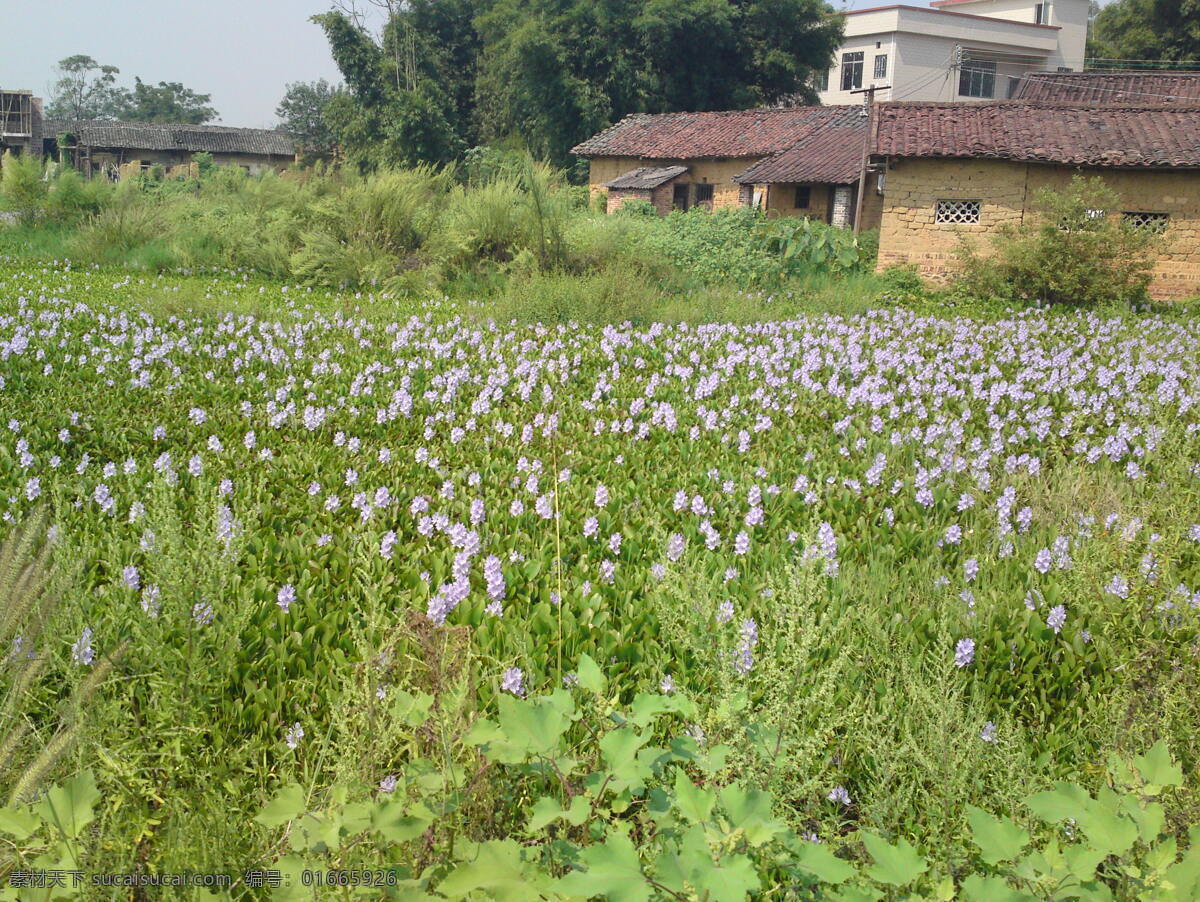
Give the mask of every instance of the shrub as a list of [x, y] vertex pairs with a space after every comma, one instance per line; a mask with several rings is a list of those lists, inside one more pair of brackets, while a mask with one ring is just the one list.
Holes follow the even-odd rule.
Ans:
[[0, 160], [0, 168], [3, 172], [3, 177], [0, 181], [0, 203], [4, 208], [16, 214], [19, 221], [28, 224], [40, 218], [43, 212], [47, 193], [47, 184], [42, 180], [43, 170], [40, 161], [33, 156], [15, 156], [6, 152]]
[[1111, 215], [1120, 199], [1099, 177], [1087, 178], [1077, 175], [1062, 192], [1044, 188], [1035, 196], [1035, 207], [1042, 215], [1030, 222], [1002, 226], [992, 240], [992, 254], [980, 256], [972, 244], [964, 243], [959, 252], [963, 273], [959, 289], [969, 295], [1019, 301], [1089, 306], [1107, 303], [1128, 304], [1146, 300], [1159, 235], [1150, 230], [1130, 227]]

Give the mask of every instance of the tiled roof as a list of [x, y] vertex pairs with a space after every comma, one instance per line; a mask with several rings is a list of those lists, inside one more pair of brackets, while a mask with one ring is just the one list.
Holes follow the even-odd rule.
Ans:
[[1036, 101], [1147, 106], [1188, 103], [1200, 104], [1200, 72], [1169, 72], [1088, 71], [1084, 72], [1028, 72], [1020, 81], [1012, 99]]
[[859, 108], [842, 106], [809, 106], [786, 108], [762, 108], [750, 110], [656, 114], [633, 114], [573, 148], [572, 153], [582, 156], [625, 156], [652, 159], [703, 159], [764, 156], [786, 149], [806, 137], [815, 128]]
[[618, 189], [653, 189], [687, 172], [688, 166], [677, 165], [662, 167], [641, 167], [626, 173], [606, 183], [603, 187]]
[[747, 184], [796, 183], [819, 183], [850, 184], [858, 180], [867, 132], [867, 118], [859, 114], [859, 108], [854, 107], [844, 116], [831, 121], [813, 131], [793, 146], [755, 164], [732, 180]]
[[1110, 167], [1200, 168], [1200, 103], [1193, 106], [1162, 107], [1070, 106], [1058, 104], [1004, 101], [989, 103], [885, 103], [878, 106], [876, 154], [897, 157], [973, 157]]
[[292, 140], [282, 131], [202, 125], [190, 125], [92, 121], [45, 120], [42, 133], [49, 137], [71, 132], [82, 146], [144, 150], [231, 153], [266, 155], [293, 156], [295, 152]]

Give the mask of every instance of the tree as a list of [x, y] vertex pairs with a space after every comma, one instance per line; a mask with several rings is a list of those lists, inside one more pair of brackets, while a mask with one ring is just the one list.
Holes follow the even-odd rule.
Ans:
[[408, 0], [370, 0], [388, 16], [378, 39], [369, 35], [353, 5], [314, 18], [324, 29], [350, 92], [349, 105], [338, 110], [348, 155], [363, 154], [347, 141], [368, 139], [382, 160], [397, 159], [383, 150], [389, 130], [400, 150], [408, 139], [395, 131], [396, 118], [406, 109], [427, 109], [434, 118], [422, 124], [426, 145], [440, 153], [486, 141], [514, 140], [538, 156], [563, 165], [572, 145], [629, 113], [742, 108], [788, 99], [815, 102], [809, 76], [829, 65], [840, 42], [842, 23], [822, 0]]
[[398, 11], [388, 20], [381, 42], [372, 37], [357, 20], [337, 10], [311, 17], [325, 31], [335, 61], [347, 83], [346, 95], [332, 98], [324, 113], [337, 141], [344, 148], [346, 159], [364, 171], [388, 164], [446, 163], [454, 159], [465, 146], [455, 125], [453, 103], [438, 82], [437, 71], [422, 42], [418, 45], [415, 34], [408, 46], [398, 46], [397, 41], [407, 41], [405, 28]]
[[1095, 17], [1089, 56], [1114, 61], [1137, 62], [1148, 61], [1181, 62], [1200, 59], [1200, 0], [1117, 0], [1099, 10]]
[[158, 123], [203, 124], [218, 117], [217, 111], [208, 104], [212, 95], [196, 93], [179, 83], [159, 82], [157, 86], [144, 83], [136, 77], [132, 92], [124, 91], [116, 108], [117, 117], [128, 121]]
[[331, 101], [342, 92], [341, 86], [333, 87], [324, 78], [314, 82], [297, 82], [287, 84], [284, 96], [276, 109], [276, 115], [281, 119], [282, 127], [292, 137], [308, 156], [321, 157], [330, 155], [336, 143], [334, 131], [326, 114]]
[[59, 61], [57, 68], [58, 75], [46, 113], [49, 118], [79, 120], [116, 119], [116, 111], [122, 100], [122, 92], [115, 83], [119, 68], [109, 65], [101, 65], [88, 55], [74, 55]]

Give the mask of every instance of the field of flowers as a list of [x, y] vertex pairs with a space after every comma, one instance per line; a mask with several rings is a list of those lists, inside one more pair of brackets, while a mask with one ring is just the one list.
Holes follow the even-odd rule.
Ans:
[[[487, 725], [519, 699], [586, 697], [597, 724], [624, 724], [616, 711], [639, 698], [658, 698], [661, 731], [695, 751], [725, 746], [729, 760], [706, 765], [709, 786], [737, 779], [772, 795], [779, 824], [849, 860], [882, 860], [868, 836], [883, 835], [928, 855], [928, 898], [943, 898], [974, 865], [965, 835], [973, 806], [1021, 819], [1020, 798], [1067, 778], [1097, 790], [1110, 754], [1135, 756], [1161, 740], [1182, 767], [1182, 783], [1164, 795], [1163, 830], [1183, 839], [1198, 814], [1200, 551], [1200, 324], [1182, 318], [1026, 311], [987, 321], [884, 309], [857, 318], [823, 315], [752, 324], [520, 325], [489, 321], [485, 311], [252, 282], [230, 273], [152, 276], [10, 264], [0, 269], [0, 507], [4, 532], [45, 513], [53, 562], [70, 580], [35, 649], [52, 663], [4, 712], [31, 726], [0, 778], [4, 793], [52, 734], [69, 690], [113, 652], [113, 673], [80, 715], [78, 738], [55, 765], [55, 781], [86, 770], [98, 781], [97, 814], [85, 861], [110, 870], [238, 870], [309, 852], [330, 867], [401, 862], [426, 893], [469, 843], [506, 842], [528, 819], [546, 763], [506, 782], [479, 768], [480, 746], [503, 765]], [[254, 817], [284, 786], [304, 787], [298, 813], [341, 786], [341, 799], [398, 797], [422, 779], [413, 762], [431, 760], [459, 773], [455, 799], [388, 854], [374, 842], [297, 844], [290, 817]], [[609, 823], [638, 824], [636, 780], [604, 808]], [[661, 869], [621, 899], [681, 898]], [[572, 706], [570, 750], [595, 729]], [[17, 630], [7, 661], [33, 654]]]

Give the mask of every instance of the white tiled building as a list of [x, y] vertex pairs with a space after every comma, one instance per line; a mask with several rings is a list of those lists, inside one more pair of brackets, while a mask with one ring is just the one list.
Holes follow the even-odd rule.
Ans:
[[822, 104], [860, 103], [863, 95], [850, 92], [874, 84], [888, 89], [876, 92], [876, 100], [943, 101], [1005, 99], [1019, 83], [1016, 79], [1030, 70], [1083, 70], [1089, 0], [936, 0], [928, 7], [893, 5], [845, 12], [845, 41], [835, 57], [835, 64], [817, 84]]

